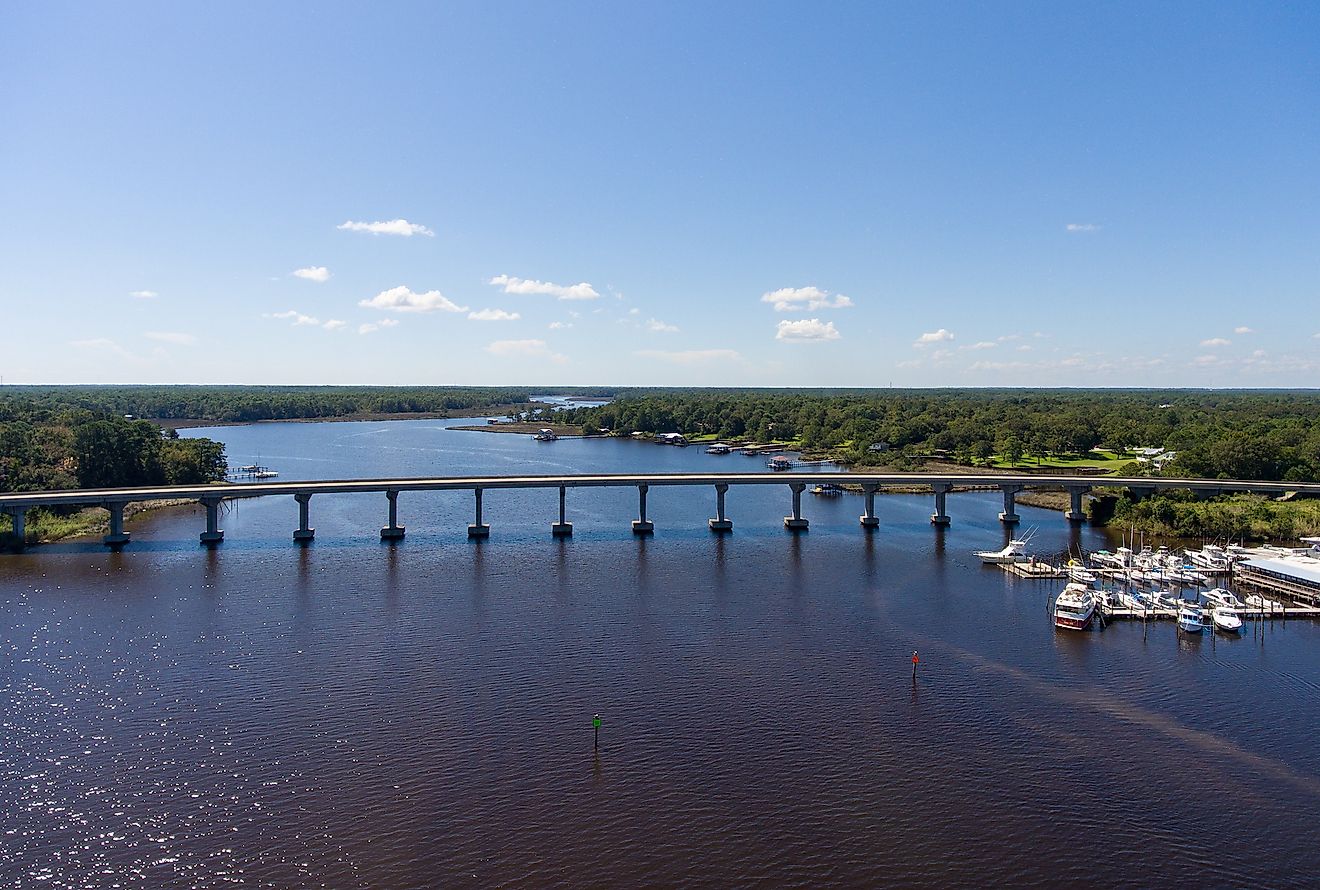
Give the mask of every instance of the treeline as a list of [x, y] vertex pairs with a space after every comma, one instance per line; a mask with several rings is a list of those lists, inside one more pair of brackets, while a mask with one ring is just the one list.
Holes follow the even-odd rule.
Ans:
[[[878, 465], [938, 456], [969, 464], [999, 455], [1015, 460], [1024, 455], [1057, 456], [1084, 455], [1101, 444], [1121, 454], [1135, 447], [1160, 447], [1178, 453], [1162, 473], [1220, 478], [1314, 481], [1320, 477], [1320, 395], [1312, 391], [1004, 390], [879, 390], [842, 392], [675, 390], [671, 391], [627, 391], [608, 406], [561, 411], [564, 420], [621, 434], [670, 432], [752, 440], [792, 442], [810, 450], [832, 449], [840, 458], [857, 465]], [[875, 443], [887, 443], [887, 454], [867, 450]]]
[[56, 409], [0, 400], [0, 492], [171, 484], [200, 484], [223, 479], [227, 469], [223, 444], [204, 438], [180, 439], [173, 430], [166, 431], [147, 421], [130, 421], [120, 416], [95, 414], [82, 409]]
[[[166, 420], [201, 420], [223, 422], [332, 418], [363, 414], [394, 414], [456, 412], [499, 405], [526, 403], [531, 392], [525, 388], [499, 387], [376, 387], [260, 386], [10, 386], [0, 389], [0, 399], [52, 410], [78, 409], [97, 414]], [[598, 394], [596, 390], [573, 390], [576, 395]]]

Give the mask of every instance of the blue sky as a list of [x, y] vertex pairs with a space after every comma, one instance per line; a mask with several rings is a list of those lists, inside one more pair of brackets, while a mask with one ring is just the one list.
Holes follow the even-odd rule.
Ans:
[[0, 367], [5, 382], [87, 382], [941, 386], [1320, 386], [1320, 7], [1309, 4], [852, 3], [68, 4], [8, 3], [0, 12]]

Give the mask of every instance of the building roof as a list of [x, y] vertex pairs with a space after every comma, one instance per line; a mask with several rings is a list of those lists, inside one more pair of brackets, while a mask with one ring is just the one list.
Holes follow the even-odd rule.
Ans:
[[1239, 567], [1246, 567], [1255, 568], [1278, 575], [1292, 577], [1310, 584], [1320, 586], [1320, 560], [1308, 559], [1258, 559], [1254, 558], [1240, 563]]

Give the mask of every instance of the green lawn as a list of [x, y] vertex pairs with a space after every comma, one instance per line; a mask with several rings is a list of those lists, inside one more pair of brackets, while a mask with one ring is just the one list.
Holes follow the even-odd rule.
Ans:
[[1038, 460], [1035, 456], [1027, 455], [1020, 461], [1014, 463], [999, 455], [992, 456], [985, 465], [1004, 469], [1045, 467], [1056, 468], [1102, 468], [1112, 473], [1133, 460], [1130, 456], [1120, 457], [1110, 451], [1093, 451], [1084, 456], [1044, 456]]

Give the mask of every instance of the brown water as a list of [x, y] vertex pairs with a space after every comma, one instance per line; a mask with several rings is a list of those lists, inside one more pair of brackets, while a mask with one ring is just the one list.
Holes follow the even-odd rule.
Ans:
[[[375, 542], [385, 498], [317, 496], [311, 504], [317, 542], [295, 548], [293, 499], [241, 502], [224, 519], [228, 539], [217, 553], [198, 549], [201, 514], [182, 510], [142, 520], [123, 554], [76, 542], [0, 558], [5, 708], [0, 736], [0, 885], [18, 887], [151, 887], [750, 886], [1021, 884], [1304, 886], [1313, 883], [1313, 826], [1320, 813], [1320, 755], [1315, 748], [1320, 628], [1297, 620], [1230, 638], [1179, 639], [1171, 625], [1122, 624], [1088, 635], [1053, 631], [1046, 610], [1058, 582], [1024, 582], [979, 565], [968, 551], [1002, 543], [998, 496], [972, 493], [949, 499], [955, 526], [942, 534], [928, 526], [929, 497], [881, 498], [882, 529], [869, 536], [856, 525], [861, 498], [807, 499], [812, 531], [796, 538], [781, 528], [788, 490], [732, 490], [733, 536], [718, 539], [703, 528], [714, 494], [697, 490], [651, 491], [656, 537], [636, 541], [628, 530], [636, 497], [625, 492], [569, 492], [574, 539], [550, 540], [555, 492], [487, 493], [489, 542], [464, 538], [470, 503], [455, 493], [400, 498], [408, 539], [394, 548]], [[673, 471], [759, 462], [613, 441], [534, 444], [518, 437], [452, 432], [431, 421], [388, 424], [294, 424], [219, 429], [235, 464], [262, 460], [288, 478], [437, 472]], [[1089, 530], [1071, 533], [1058, 514], [1020, 508], [1040, 553], [1104, 544]], [[600, 752], [592, 752], [591, 715], [603, 715]], [[920, 679], [913, 686], [909, 658], [921, 651]]]

